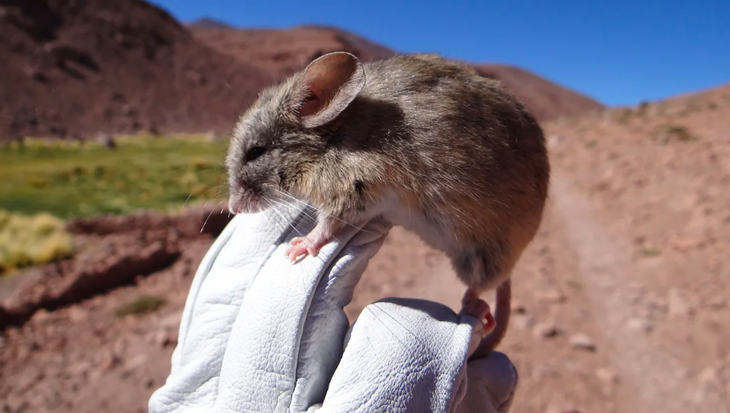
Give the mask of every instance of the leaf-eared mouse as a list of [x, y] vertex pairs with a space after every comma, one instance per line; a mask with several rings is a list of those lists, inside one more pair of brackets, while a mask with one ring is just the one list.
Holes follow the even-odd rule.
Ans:
[[[255, 212], [292, 200], [305, 202], [318, 209], [318, 224], [307, 236], [294, 238], [287, 253], [293, 261], [305, 255], [314, 255], [347, 225], [361, 226], [378, 215], [419, 235], [427, 244], [448, 254], [459, 278], [468, 286], [463, 303], [465, 312], [487, 320], [485, 331], [491, 330], [472, 357], [485, 357], [498, 345], [507, 329], [510, 312], [510, 274], [515, 264], [538, 230], [547, 196], [550, 168], [542, 130], [533, 116], [495, 80], [483, 78], [466, 65], [431, 54], [411, 54], [363, 64], [352, 54], [337, 51], [317, 58], [302, 71], [279, 84], [263, 90], [255, 103], [244, 113], [235, 128], [226, 162], [229, 175], [229, 209], [235, 213]], [[479, 293], [497, 288], [496, 325]]]

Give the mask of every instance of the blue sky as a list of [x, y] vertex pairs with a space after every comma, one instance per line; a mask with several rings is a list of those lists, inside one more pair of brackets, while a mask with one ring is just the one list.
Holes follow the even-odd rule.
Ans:
[[716, 86], [730, 81], [730, 0], [664, 1], [617, 0], [606, 2], [585, 0], [581, 1], [482, 1], [342, 0], [338, 1], [248, 0], [152, 0], [183, 21], [209, 16], [243, 28], [282, 28], [311, 23], [333, 25], [349, 30], [401, 52], [437, 52], [450, 57], [476, 62], [505, 63], [521, 67], [610, 105], [635, 104], [642, 100], [653, 100]]

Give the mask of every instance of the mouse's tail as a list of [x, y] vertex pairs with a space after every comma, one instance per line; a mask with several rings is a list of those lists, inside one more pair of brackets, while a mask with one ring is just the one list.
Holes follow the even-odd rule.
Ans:
[[486, 336], [482, 340], [477, 348], [469, 358], [470, 360], [473, 359], [483, 358], [489, 355], [500, 344], [506, 333], [509, 322], [511, 310], [511, 281], [508, 277], [496, 290], [496, 303], [494, 317], [496, 325], [494, 329]]

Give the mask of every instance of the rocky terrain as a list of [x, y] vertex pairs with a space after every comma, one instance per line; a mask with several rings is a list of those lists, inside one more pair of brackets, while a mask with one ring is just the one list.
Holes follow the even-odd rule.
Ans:
[[[197, 133], [228, 133], [237, 118], [262, 88], [303, 67], [314, 58], [329, 51], [346, 50], [367, 61], [393, 55], [393, 50], [337, 28], [309, 26], [282, 30], [238, 30], [212, 20], [200, 20], [185, 27], [166, 12], [141, 0], [104, 1], [100, 0], [5, 0], [0, 3], [0, 54], [3, 58], [0, 76], [0, 140], [15, 140], [28, 136], [81, 139], [94, 137], [97, 133], [172, 132]], [[483, 74], [499, 78], [542, 119], [581, 113], [603, 107], [600, 103], [522, 70], [495, 65], [478, 68]]]
[[[501, 349], [516, 363], [521, 379], [512, 411], [529, 413], [730, 412], [730, 175], [730, 85], [627, 108], [605, 109], [598, 103], [518, 68], [500, 65], [476, 65], [481, 74], [498, 78], [539, 116], [547, 135], [553, 171], [550, 198], [541, 230], [515, 270], [513, 319]], [[0, 0], [0, 140], [28, 135], [83, 136], [100, 131], [228, 131], [238, 114], [263, 86], [299, 69], [314, 57], [332, 50], [348, 50], [369, 61], [394, 53], [390, 49], [336, 28], [307, 26], [283, 30], [239, 30], [209, 20], [183, 26], [165, 12], [139, 0]], [[0, 281], [0, 412], [145, 412], [149, 395], [166, 380], [183, 307], [197, 264], [230, 218], [217, 205], [168, 215], [142, 212], [128, 216], [101, 216], [67, 222], [67, 229], [74, 235], [79, 253], [72, 259], [27, 270]], [[457, 307], [463, 291], [445, 257], [396, 227], [365, 272], [347, 311], [353, 321], [366, 304], [387, 296], [422, 297]]]
[[240, 113], [272, 79], [261, 70], [217, 52], [197, 42], [189, 30], [164, 11], [141, 0], [108, 1], [100, 0], [9, 0], [0, 2], [0, 80], [0, 141], [28, 136], [71, 137], [93, 137], [97, 132], [130, 133], [140, 131], [163, 132], [206, 132], [210, 130], [227, 133]]
[[[728, 325], [730, 282], [730, 85], [712, 90], [630, 108], [616, 108], [576, 118], [562, 118], [545, 123], [554, 171], [549, 204], [540, 233], [525, 254], [514, 275], [515, 299], [511, 327], [501, 349], [513, 359], [522, 375], [513, 411], [536, 413], [598, 412], [729, 412], [730, 401], [730, 329]], [[0, 291], [18, 291], [3, 298], [3, 310], [24, 320], [6, 328], [0, 339], [0, 404], [3, 412], [95, 412], [106, 408], [124, 412], [145, 412], [147, 397], [162, 384], [169, 371], [169, 358], [174, 347], [181, 312], [194, 271], [216, 233], [227, 223], [227, 215], [216, 215], [208, 233], [194, 231], [203, 223], [207, 211], [193, 210], [184, 220], [174, 216], [103, 217], [69, 223], [70, 229], [94, 248], [69, 262], [29, 271], [26, 283], [4, 284]], [[462, 291], [444, 257], [396, 227], [366, 270], [347, 313], [353, 318], [371, 301], [385, 296], [413, 296], [437, 300], [457, 308]], [[151, 311], [119, 317], [120, 308], [145, 296], [162, 297], [165, 303]], [[115, 276], [122, 286], [114, 289], [98, 283], [97, 271], [113, 273], [119, 262], [137, 263], [134, 272]], [[38, 270], [45, 274], [31, 281]]]

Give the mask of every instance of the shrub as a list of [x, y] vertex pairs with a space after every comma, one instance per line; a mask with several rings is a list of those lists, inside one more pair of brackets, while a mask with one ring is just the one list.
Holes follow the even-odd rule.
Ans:
[[130, 315], [137, 315], [151, 312], [156, 310], [164, 304], [165, 300], [161, 297], [148, 295], [144, 295], [127, 303], [119, 308], [116, 313], [117, 318], [121, 318]]
[[29, 216], [22, 215], [0, 210], [0, 275], [8, 273], [17, 268], [46, 263], [69, 257], [72, 253], [72, 237], [65, 230], [62, 221], [46, 213]]
[[691, 133], [687, 127], [680, 125], [664, 125], [660, 127], [658, 133], [662, 143], [676, 142], [686, 142], [693, 141], [697, 140], [697, 137]]

